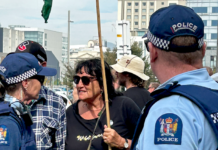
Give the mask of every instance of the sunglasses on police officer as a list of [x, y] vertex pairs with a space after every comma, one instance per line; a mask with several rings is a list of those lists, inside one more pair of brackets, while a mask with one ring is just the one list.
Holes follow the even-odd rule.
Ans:
[[91, 77], [85, 76], [79, 77], [81, 76], [74, 76], [73, 79], [74, 83], [76, 84], [80, 83], [79, 82], [81, 78], [83, 84], [85, 85], [89, 85], [90, 82], [96, 79], [96, 77]]
[[148, 42], [151, 42], [147, 39], [143, 41], [145, 42], [144, 43], [148, 52], [149, 52]]

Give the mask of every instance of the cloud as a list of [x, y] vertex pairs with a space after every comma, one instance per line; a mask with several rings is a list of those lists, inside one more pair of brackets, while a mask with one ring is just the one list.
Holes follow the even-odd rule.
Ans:
[[[68, 25], [67, 21], [68, 17], [68, 9], [71, 13], [71, 20], [75, 22], [71, 24], [71, 45], [82, 44], [87, 44], [88, 40], [95, 38], [97, 38], [98, 32], [97, 28], [96, 1], [94, 0], [82, 0], [78, 1], [72, 0], [53, 0], [53, 4], [51, 13], [47, 24], [44, 23], [44, 19], [41, 16], [41, 11], [43, 4], [43, 0], [21, 0], [17, 1], [13, 0], [8, 0], [0, 2], [0, 19], [1, 17], [0, 23], [2, 27], [8, 27], [8, 25], [24, 25], [28, 27], [35, 27], [57, 31], [67, 33]], [[108, 41], [115, 43], [116, 38], [116, 34], [112, 24], [115, 24], [117, 17], [117, 0], [111, 0], [109, 1], [105, 0], [100, 0], [101, 24], [101, 29], [103, 38]]]

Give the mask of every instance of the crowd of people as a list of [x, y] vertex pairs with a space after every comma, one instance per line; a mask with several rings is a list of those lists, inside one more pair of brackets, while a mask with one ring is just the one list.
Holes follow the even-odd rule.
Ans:
[[[216, 81], [218, 78], [211, 68], [207, 67], [203, 67], [202, 62], [206, 50], [206, 46], [203, 40], [204, 34], [204, 24], [201, 18], [190, 8], [178, 5], [174, 5], [157, 10], [151, 15], [148, 32], [143, 38], [146, 38], [145, 44], [150, 54], [150, 60], [151, 68], [157, 80], [149, 84], [148, 89], [145, 88], [145, 84], [149, 81], [149, 77], [144, 72], [145, 66], [144, 62], [141, 58], [134, 55], [124, 55], [117, 63], [110, 66], [105, 62], [105, 68], [110, 117], [110, 127], [107, 126], [106, 108], [101, 63], [100, 58], [95, 58], [79, 61], [75, 68], [75, 74], [73, 78], [74, 86], [73, 96], [76, 102], [66, 109], [65, 104], [62, 98], [51, 90], [43, 85], [46, 76], [56, 76], [57, 70], [47, 67], [47, 56], [45, 50], [39, 43], [32, 41], [25, 41], [18, 46], [15, 52], [8, 54], [0, 65], [0, 139], [0, 149], [9, 150], [21, 149], [22, 150], [43, 150], [47, 149], [72, 150], [107, 150], [109, 145], [113, 150], [123, 149], [132, 150], [143, 150], [150, 149], [154, 150], [163, 149], [214, 150], [218, 148], [218, 102], [216, 102], [218, 97], [218, 85]], [[125, 88], [124, 92], [119, 91], [121, 86]]]

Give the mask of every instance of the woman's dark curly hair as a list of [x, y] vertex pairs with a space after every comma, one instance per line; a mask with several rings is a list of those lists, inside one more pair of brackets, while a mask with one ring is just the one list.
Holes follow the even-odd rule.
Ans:
[[[88, 74], [96, 77], [99, 84], [101, 89], [103, 89], [103, 82], [101, 66], [101, 62], [99, 58], [95, 58], [91, 59], [79, 61], [75, 69], [76, 73], [81, 73], [82, 68], [84, 67], [84, 71]], [[119, 95], [115, 90], [113, 86], [113, 77], [111, 73], [110, 67], [104, 60], [105, 64], [105, 70], [107, 86], [108, 94], [108, 98], [111, 99], [122, 94], [119, 93]], [[104, 94], [104, 89], [103, 91], [103, 96]], [[103, 98], [104, 100], [104, 95]]]

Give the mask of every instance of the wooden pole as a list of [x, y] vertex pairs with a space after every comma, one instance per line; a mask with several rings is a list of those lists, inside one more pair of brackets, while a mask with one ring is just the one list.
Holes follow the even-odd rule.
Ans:
[[[105, 70], [104, 57], [102, 47], [101, 31], [100, 16], [99, 1], [100, 0], [96, 0], [96, 3], [97, 17], [98, 30], [99, 44], [100, 51], [101, 61], [102, 74], [103, 80], [104, 91], [105, 99], [106, 115], [107, 123], [107, 127], [110, 128], [110, 115], [109, 108], [108, 93], [107, 88], [106, 77]], [[108, 144], [108, 150], [111, 150], [111, 148]]]

